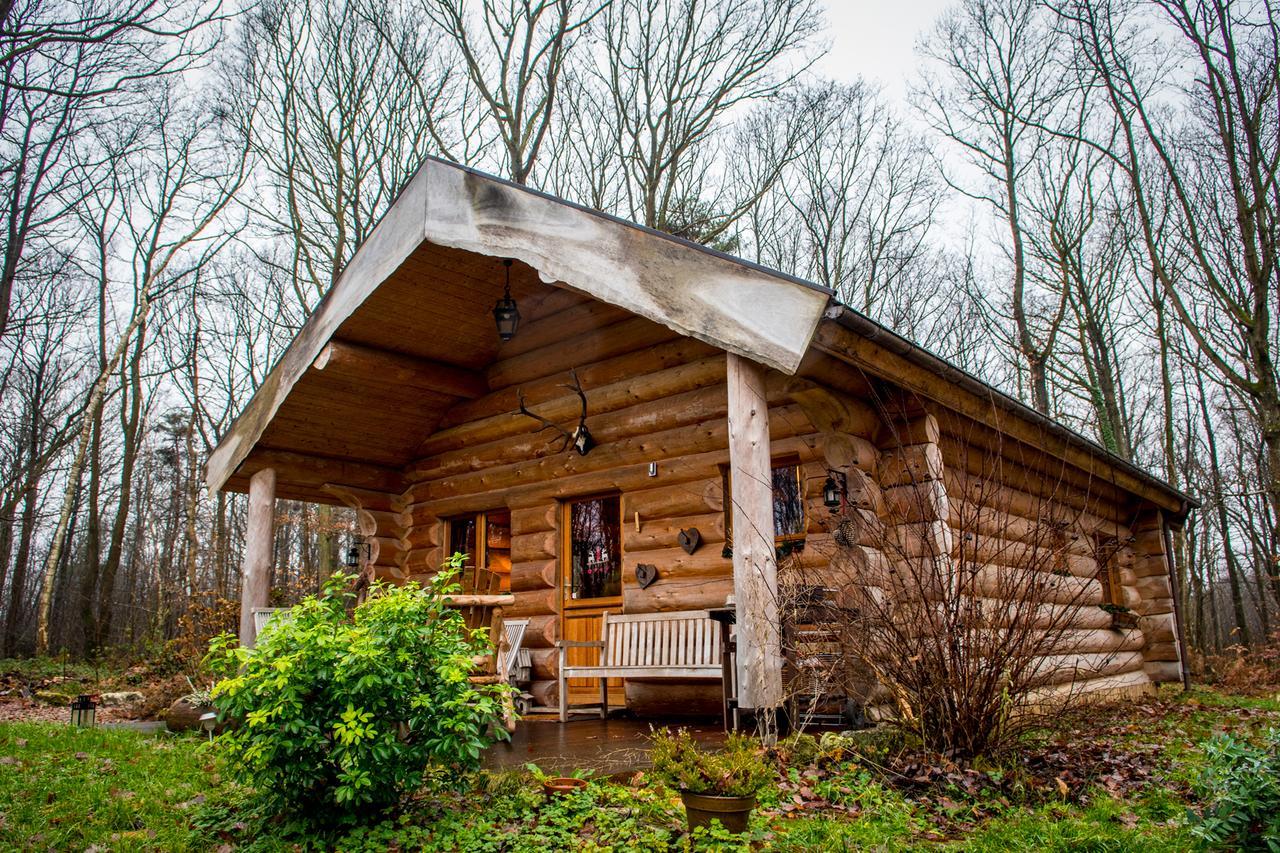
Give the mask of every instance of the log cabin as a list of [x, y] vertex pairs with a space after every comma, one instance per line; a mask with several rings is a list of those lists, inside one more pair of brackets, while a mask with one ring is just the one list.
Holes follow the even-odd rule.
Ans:
[[[207, 486], [249, 494], [241, 639], [253, 642], [252, 609], [268, 604], [274, 501], [285, 498], [354, 508], [368, 572], [392, 583], [427, 579], [454, 550], [494, 571], [510, 600], [506, 616], [528, 620], [534, 700], [545, 707], [560, 704], [563, 662], [587, 664], [591, 649], [559, 645], [598, 639], [605, 616], [674, 613], [735, 606], [737, 703], [747, 710], [780, 704], [784, 663], [778, 648], [778, 558], [785, 551], [820, 571], [833, 545], [829, 506], [884, 522], [903, 493], [928, 496], [897, 527], [947, 532], [956, 506], [979, 480], [999, 486], [981, 492], [1004, 537], [1015, 538], [1050, 507], [1085, 537], [1111, 542], [1108, 560], [1080, 548], [1068, 566], [1089, 602], [1127, 607], [1138, 617], [1136, 629], [1107, 633], [1097, 606], [1079, 627], [1099, 637], [1087, 652], [1106, 656], [1095, 672], [1066, 667], [1061, 678], [1089, 690], [1133, 693], [1185, 677], [1170, 541], [1195, 503], [1174, 488], [845, 306], [822, 286], [434, 158], [416, 173], [227, 431], [207, 462]], [[618, 678], [607, 683], [638, 714], [716, 707], [721, 686], [704, 678]], [[867, 538], [853, 545], [874, 560], [877, 542]], [[591, 692], [593, 682], [570, 680], [563, 690]]]

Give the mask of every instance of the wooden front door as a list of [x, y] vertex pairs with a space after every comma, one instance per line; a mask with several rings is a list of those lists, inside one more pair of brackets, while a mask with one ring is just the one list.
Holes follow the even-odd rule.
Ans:
[[[621, 507], [619, 495], [610, 495], [567, 501], [562, 506], [561, 579], [561, 637], [570, 641], [600, 641], [604, 612], [621, 612]], [[569, 679], [570, 702], [596, 701], [598, 695], [598, 682], [593, 679]], [[599, 657], [596, 649], [571, 648], [566, 652], [570, 665], [598, 665]], [[610, 691], [622, 689], [622, 679], [609, 679]]]

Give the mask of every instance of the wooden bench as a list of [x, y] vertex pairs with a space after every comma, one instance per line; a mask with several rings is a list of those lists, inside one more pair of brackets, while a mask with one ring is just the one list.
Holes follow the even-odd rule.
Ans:
[[[647, 614], [603, 614], [600, 641], [561, 641], [557, 643], [559, 650], [559, 718], [566, 722], [570, 710], [567, 681], [571, 678], [593, 678], [598, 680], [600, 692], [599, 713], [602, 718], [608, 714], [608, 678], [638, 678], [651, 679], [722, 678], [720, 626], [710, 619], [708, 610]], [[569, 665], [566, 654], [570, 648], [591, 648], [599, 650], [598, 665]], [[573, 705], [572, 708], [594, 708], [596, 703]]]

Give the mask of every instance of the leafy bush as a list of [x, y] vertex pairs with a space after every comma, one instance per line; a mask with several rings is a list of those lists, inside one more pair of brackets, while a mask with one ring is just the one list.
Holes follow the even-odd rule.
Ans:
[[320, 596], [306, 598], [292, 609], [290, 620], [273, 620], [259, 636], [256, 649], [239, 648], [234, 637], [224, 636], [213, 641], [208, 664], [225, 678], [214, 687], [213, 698], [221, 718], [232, 722], [218, 741], [236, 778], [254, 787], [273, 809], [342, 819], [366, 808], [390, 805], [419, 784], [429, 762], [460, 769], [477, 766], [481, 752], [494, 738], [507, 736], [500, 719], [506, 685], [472, 685], [468, 679], [473, 657], [489, 649], [484, 631], [468, 631], [459, 612], [445, 607], [440, 596], [458, 589], [448, 582], [453, 573], [443, 570], [425, 591], [413, 583], [400, 587], [375, 585], [366, 601], [347, 614], [349, 576], [335, 575]]
[[702, 750], [687, 729], [668, 730], [660, 729], [653, 733], [652, 759], [655, 773], [669, 785], [691, 793], [718, 796], [753, 796], [773, 779], [773, 772], [764, 760], [762, 747], [753, 739], [741, 734], [730, 734], [723, 750], [715, 752]]
[[1209, 741], [1205, 749], [1206, 765], [1195, 784], [1195, 793], [1205, 805], [1202, 814], [1191, 814], [1192, 833], [1211, 847], [1244, 850], [1280, 850], [1280, 729], [1269, 729], [1260, 746], [1230, 735], [1220, 735]]

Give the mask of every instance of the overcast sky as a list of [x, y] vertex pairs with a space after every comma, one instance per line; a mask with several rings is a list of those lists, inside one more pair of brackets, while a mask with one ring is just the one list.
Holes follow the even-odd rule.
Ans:
[[828, 77], [847, 83], [858, 76], [881, 83], [887, 95], [897, 99], [905, 98], [908, 80], [914, 75], [916, 60], [913, 48], [918, 35], [930, 26], [954, 0], [825, 0], [829, 29], [827, 36], [832, 48], [819, 62], [816, 70]]

